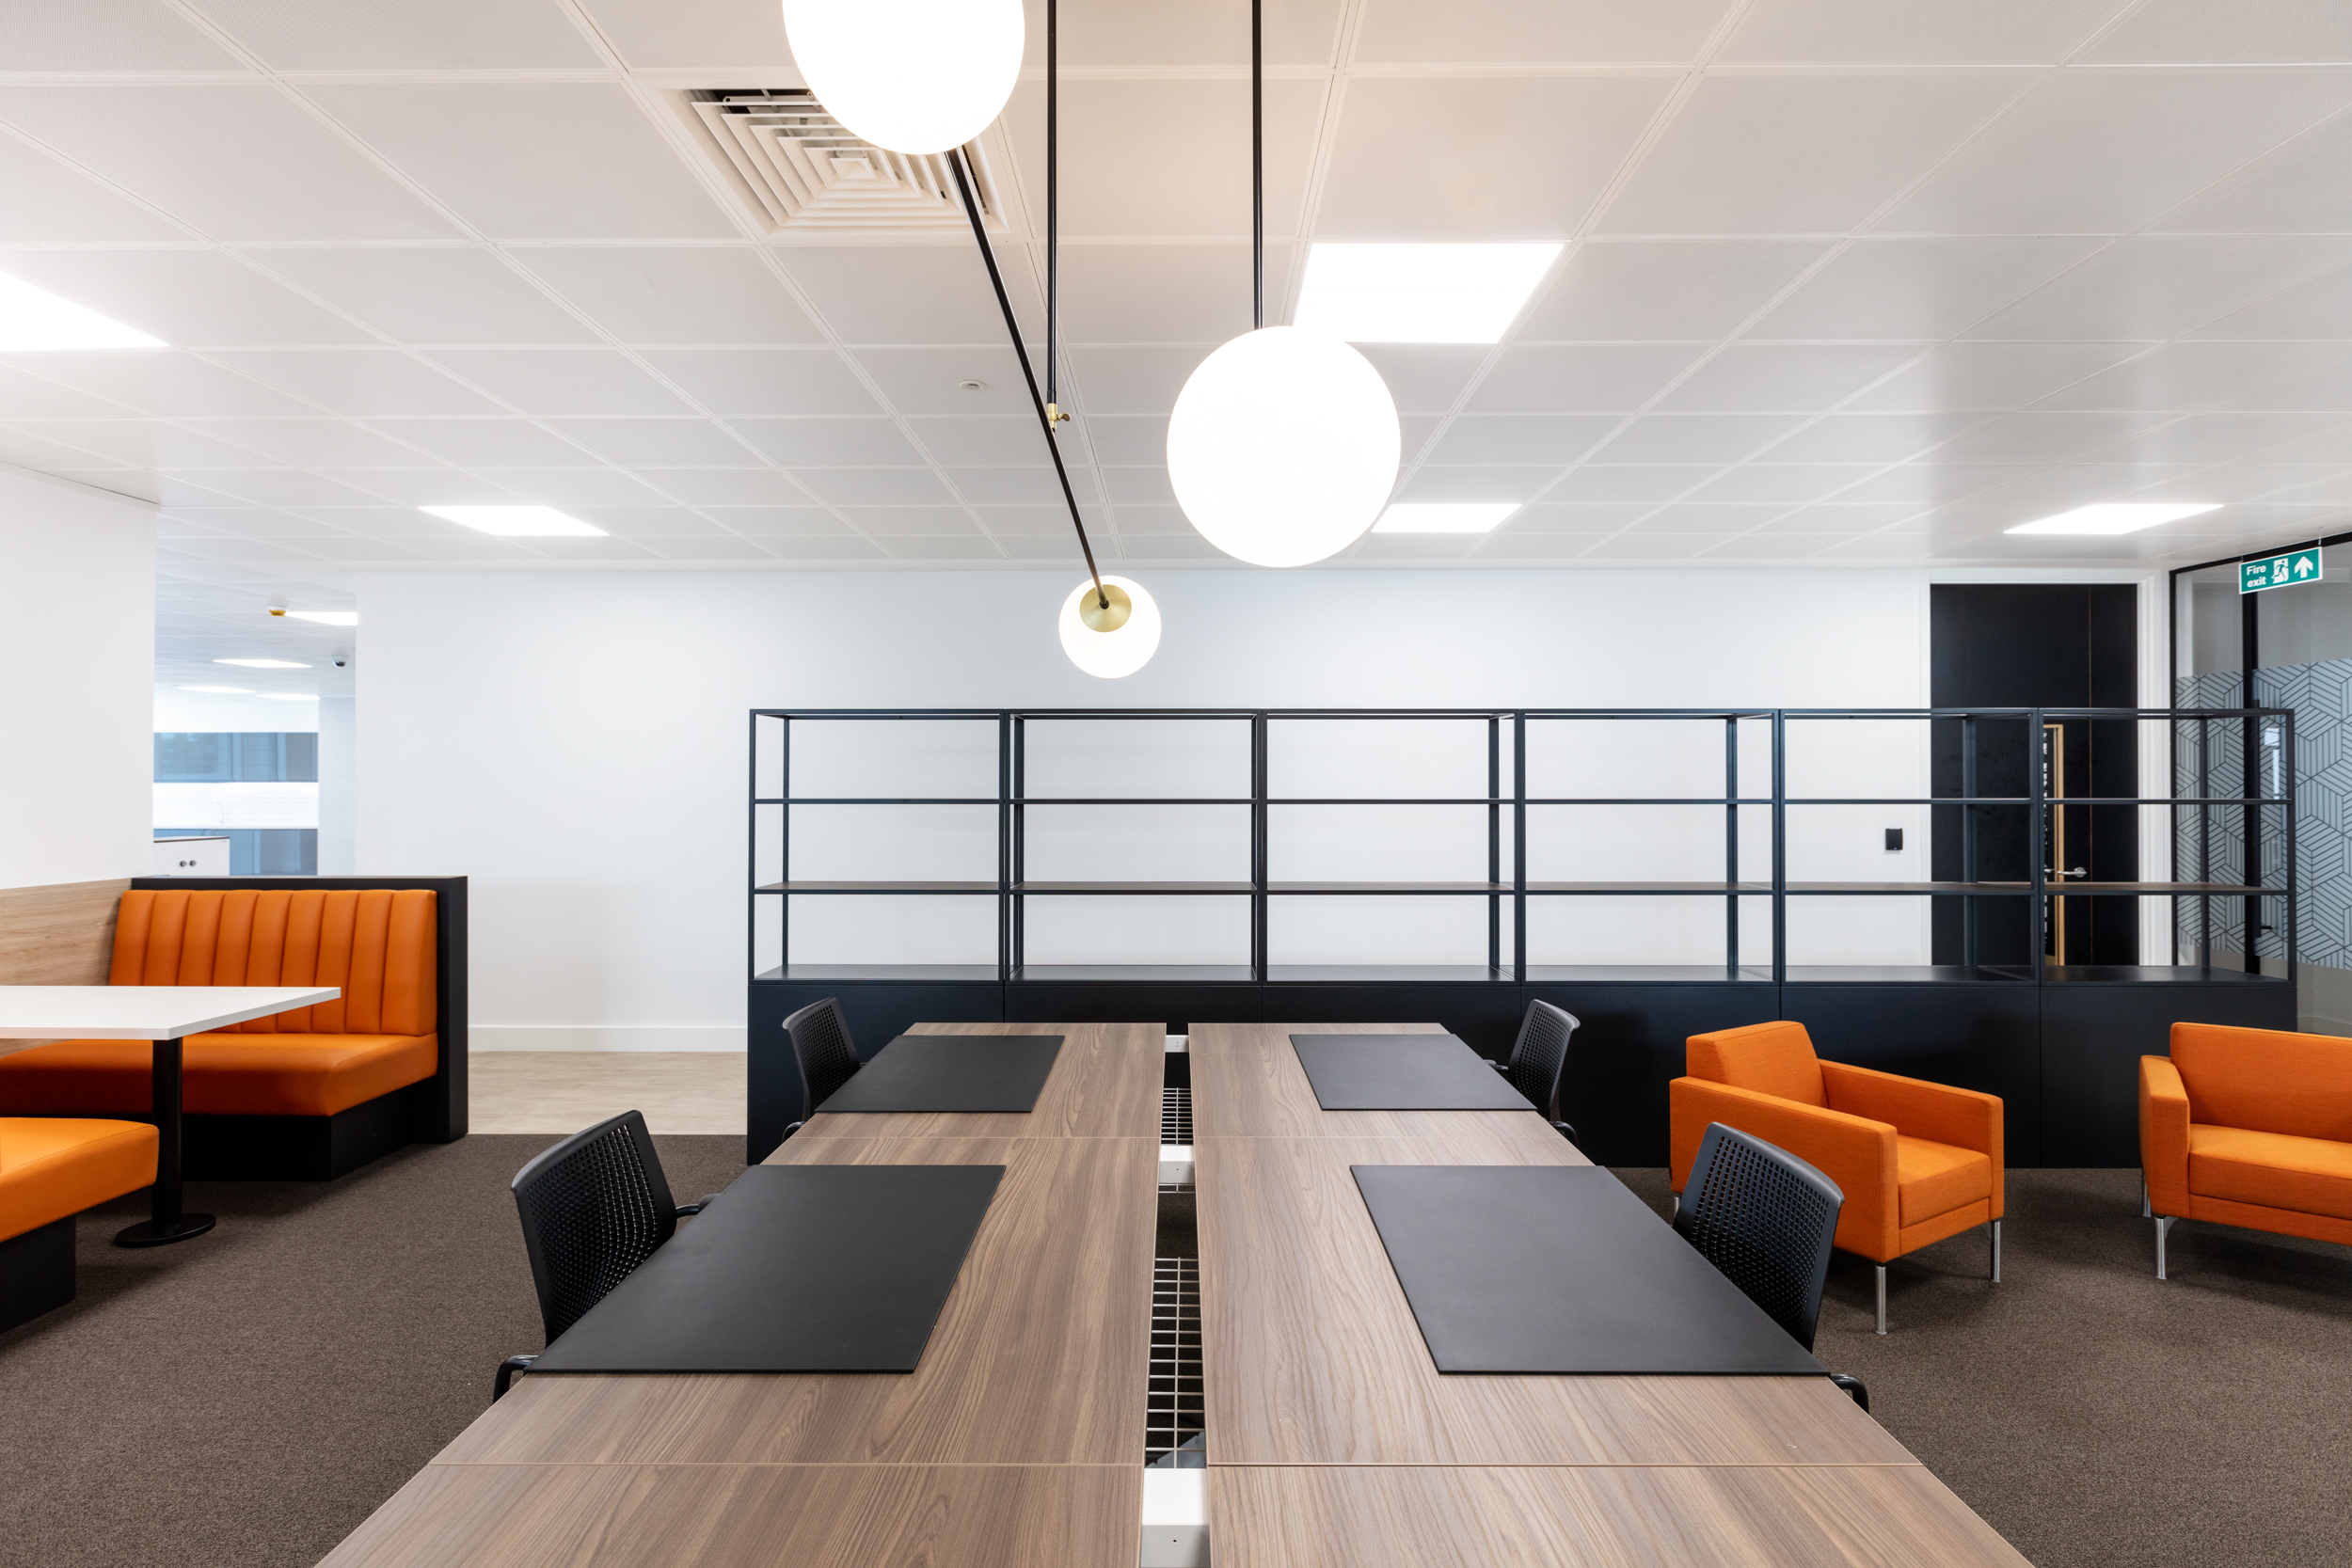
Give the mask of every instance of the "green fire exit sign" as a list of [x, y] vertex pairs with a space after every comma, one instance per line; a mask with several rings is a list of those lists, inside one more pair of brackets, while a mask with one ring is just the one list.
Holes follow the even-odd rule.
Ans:
[[2240, 562], [2240, 593], [2245, 594], [2319, 580], [2321, 576], [2320, 549], [2314, 546], [2259, 561]]

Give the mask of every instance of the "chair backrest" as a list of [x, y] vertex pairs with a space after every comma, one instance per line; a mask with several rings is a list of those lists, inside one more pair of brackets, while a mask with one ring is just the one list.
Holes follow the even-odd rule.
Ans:
[[1519, 1033], [1506, 1064], [1505, 1078], [1548, 1120], [1560, 1121], [1560, 1092], [1570, 1038], [1581, 1021], [1561, 1008], [1539, 1000], [1531, 1001]]
[[115, 986], [335, 986], [344, 993], [336, 1001], [230, 1026], [230, 1031], [251, 1034], [427, 1035], [437, 1031], [437, 894], [432, 890], [132, 890], [124, 892], [119, 905], [110, 977]]
[[675, 1206], [642, 1115], [634, 1109], [572, 1135], [528, 1162], [512, 1182], [548, 1339], [551, 1343], [673, 1236], [676, 1227]]
[[1813, 1347], [1822, 1290], [1843, 1199], [1842, 1190], [1820, 1171], [1776, 1147], [1716, 1122], [1709, 1124], [1694, 1159], [1674, 1223], [1676, 1230], [1809, 1352]]
[[1819, 1107], [1827, 1106], [1823, 1074], [1804, 1024], [1784, 1020], [1689, 1037], [1686, 1045], [1686, 1074]]
[[2352, 1039], [2332, 1036], [2178, 1022], [2171, 1026], [2169, 1052], [2190, 1101], [2193, 1122], [2339, 1142], [2352, 1141]]
[[824, 998], [795, 1012], [785, 1021], [804, 1090], [801, 1117], [813, 1116], [822, 1103], [858, 1070], [861, 1064], [836, 998]]

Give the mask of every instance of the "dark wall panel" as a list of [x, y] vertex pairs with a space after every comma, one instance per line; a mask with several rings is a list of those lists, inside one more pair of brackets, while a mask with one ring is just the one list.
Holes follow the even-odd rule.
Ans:
[[1772, 1021], [1776, 1015], [1777, 989], [1770, 984], [1657, 985], [1543, 983], [1523, 987], [1521, 1004], [1538, 999], [1564, 1008], [1579, 1020], [1562, 1085], [1563, 1117], [1576, 1127], [1584, 1153], [1597, 1163], [1613, 1165], [1663, 1166], [1668, 1158], [1668, 1085], [1684, 1071], [1687, 1038], [1692, 1035]]
[[1374, 984], [1336, 985], [1289, 984], [1265, 988], [1261, 1005], [1265, 1022], [1435, 1022], [1462, 1038], [1482, 1055], [1497, 1060], [1508, 1055], [1523, 1008], [1512, 984]]
[[2131, 1167], [2140, 1164], [2137, 1144], [2137, 1074], [2140, 1056], [2168, 1054], [2170, 1025], [2179, 1021], [2288, 1030], [2296, 1028], [2296, 991], [2290, 985], [2242, 980], [2206, 983], [2134, 985], [2064, 984], [2042, 987], [2042, 1133], [2040, 1164], [2061, 1166]]
[[1193, 1022], [1249, 1022], [1259, 1021], [1260, 988], [1249, 984], [1164, 984], [1148, 982], [1020, 981], [1008, 986], [1004, 1014], [1009, 1022], [1144, 1022], [1172, 1026]]

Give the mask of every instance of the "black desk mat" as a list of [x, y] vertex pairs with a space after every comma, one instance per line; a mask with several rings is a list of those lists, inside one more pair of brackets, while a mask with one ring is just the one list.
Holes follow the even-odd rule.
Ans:
[[887, 1044], [817, 1109], [824, 1113], [1031, 1113], [1064, 1040], [1059, 1036], [901, 1036]]
[[1596, 1167], [1355, 1165], [1351, 1168], [1438, 1370], [1452, 1373], [1824, 1375], [1824, 1368], [1606, 1170]]
[[813, 1165], [751, 1167], [541, 1354], [532, 1372], [908, 1372], [914, 1370], [1003, 1174], [1002, 1165]]
[[1452, 1035], [1292, 1035], [1291, 1040], [1323, 1110], [1450, 1111], [1530, 1111], [1531, 1104], [1467, 1044]]

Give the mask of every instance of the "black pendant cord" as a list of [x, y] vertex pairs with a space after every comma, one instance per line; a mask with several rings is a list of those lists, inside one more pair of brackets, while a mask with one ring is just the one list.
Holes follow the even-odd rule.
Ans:
[[1058, 126], [1057, 119], [1057, 0], [1047, 0], [1046, 16], [1047, 86], [1046, 90], [1047, 173], [1046, 341], [1046, 379], [1045, 397], [1049, 417], [1049, 435], [1061, 419], [1057, 395], [1058, 218], [1057, 180]]
[[1097, 590], [1098, 603], [1106, 610], [1109, 606], [1051, 423], [1006, 290], [966, 173], [962, 150], [959, 148], [949, 151], [948, 161], [1021, 368], [1090, 574]]
[[1263, 158], [1263, 64], [1261, 0], [1251, 0], [1252, 183], [1253, 276], [1253, 328], [1262, 330], [1265, 325], [1264, 298], [1264, 235]]

